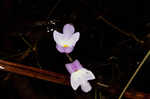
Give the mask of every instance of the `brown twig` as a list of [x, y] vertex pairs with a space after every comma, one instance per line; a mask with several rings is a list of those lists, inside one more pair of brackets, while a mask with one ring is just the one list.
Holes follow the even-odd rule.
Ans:
[[[124, 95], [125, 98], [130, 99], [150, 99], [150, 94], [136, 91], [135, 90], [133, 91], [126, 91]], [[112, 87], [113, 88], [109, 87], [110, 88], [106, 89], [106, 92], [110, 93], [116, 96], [117, 95], [119, 94], [118, 89], [117, 87], [117, 89]]]
[[[22, 75], [35, 78], [44, 80], [59, 84], [65, 85], [69, 85], [69, 79], [67, 75], [57, 73], [53, 72], [40, 69], [25, 65], [15, 63], [2, 60], [0, 60], [0, 65], [1, 67], [0, 69], [6, 71], [14, 73], [21, 75]], [[150, 99], [150, 94], [146, 94], [142, 92], [130, 91], [126, 91], [124, 95], [126, 98], [133, 99]], [[107, 92], [108, 92], [114, 95], [117, 94], [119, 94], [118, 89], [110, 87], [109, 85], [103, 84], [98, 82], [97, 85], [100, 86], [105, 87]], [[3, 66], [4, 69], [2, 69]]]
[[65, 85], [69, 85], [68, 77], [66, 75], [53, 72], [44, 70], [37, 68], [36, 68], [29, 66], [24, 65], [15, 63], [2, 60], [0, 60], [0, 64], [1, 68], [0, 69], [2, 70], [11, 72], [22, 75], [35, 78], [49, 81], [56, 83]]
[[[131, 91], [126, 91], [124, 95], [124, 97], [126, 97], [128, 99], [150, 99], [150, 94], [145, 93], [136, 91], [137, 90], [133, 90]], [[115, 88], [109, 85], [98, 82], [96, 84], [99, 86], [106, 88], [103, 90], [110, 94], [114, 94], [112, 95], [115, 96], [119, 94], [118, 88], [119, 90], [118, 86], [117, 88]]]

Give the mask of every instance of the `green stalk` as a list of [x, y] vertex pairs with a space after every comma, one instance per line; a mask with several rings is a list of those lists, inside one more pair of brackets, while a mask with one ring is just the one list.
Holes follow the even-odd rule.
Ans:
[[121, 99], [127, 89], [137, 74], [138, 72], [141, 68], [145, 62], [148, 58], [150, 54], [150, 49], [145, 56], [142, 61], [138, 66], [131, 78], [130, 78], [128, 82], [121, 93], [118, 99]]

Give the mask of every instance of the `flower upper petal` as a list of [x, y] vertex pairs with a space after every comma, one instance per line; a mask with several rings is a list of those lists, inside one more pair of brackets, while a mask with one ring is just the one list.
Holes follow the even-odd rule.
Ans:
[[67, 25], [64, 25], [63, 29], [63, 33], [69, 35], [67, 34], [71, 35], [70, 34], [72, 35], [73, 34], [75, 30], [74, 26], [70, 24], [65, 24]]
[[64, 38], [63, 34], [62, 34], [55, 30], [53, 33], [53, 37], [55, 42], [59, 45], [61, 45], [61, 43], [62, 43]]
[[79, 32], [75, 32], [77, 33], [74, 33], [70, 39], [68, 41], [68, 45], [71, 46], [75, 46], [76, 42], [78, 41], [80, 37], [80, 33]]
[[92, 88], [89, 82], [87, 81], [86, 81], [82, 84], [81, 85], [82, 92], [83, 91], [86, 93], [90, 91], [91, 91]]

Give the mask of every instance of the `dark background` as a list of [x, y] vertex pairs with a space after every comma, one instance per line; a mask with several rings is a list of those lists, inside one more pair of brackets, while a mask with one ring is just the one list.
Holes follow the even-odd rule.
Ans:
[[[81, 35], [80, 39], [71, 55], [75, 59], [79, 59], [82, 64], [87, 68], [93, 71], [99, 81], [100, 80], [113, 85], [119, 85], [122, 87], [124, 86], [131, 75], [137, 67], [137, 62], [140, 62], [146, 53], [149, 48], [149, 39], [148, 35], [150, 30], [150, 13], [149, 11], [150, 7], [148, 1], [127, 0], [121, 1], [123, 0], [1, 0], [0, 3], [0, 43], [0, 54], [2, 59], [4, 58], [8, 60], [13, 61], [24, 64], [30, 65], [37, 66], [37, 60], [32, 53], [23, 60], [19, 61], [14, 58], [6, 57], [25, 50], [28, 46], [24, 43], [18, 34], [22, 35], [24, 37], [32, 44], [36, 41], [38, 41], [38, 61], [43, 69], [51, 70], [57, 72], [67, 74], [69, 75], [64, 67], [65, 63], [69, 62], [65, 56], [66, 55], [61, 54], [56, 50], [52, 35], [52, 31], [48, 32], [47, 33], [48, 29], [56, 29], [61, 32], [64, 24], [69, 23], [73, 23], [77, 31], [79, 31]], [[35, 79], [17, 76], [17, 78], [15, 74], [15, 78], [11, 77], [8, 82], [2, 80], [2, 88], [6, 91], [3, 91], [4, 95], [12, 96], [7, 99], [23, 99], [15, 97], [30, 96], [30, 94], [25, 95], [25, 93], [21, 95], [21, 84], [18, 89], [14, 87], [17, 82], [18, 81], [14, 82], [14, 78], [18, 80], [22, 79], [26, 80], [31, 83], [25, 83], [24, 86], [28, 85], [31, 86], [26, 89], [26, 92], [33, 90], [34, 93], [39, 94], [39, 99], [47, 99], [48, 97], [52, 97], [48, 99], [55, 99], [66, 98], [71, 99], [76, 97], [80, 99], [80, 92], [75, 92], [70, 88], [65, 88], [59, 85]], [[143, 67], [131, 85], [131, 89], [132, 89], [148, 93], [150, 92], [149, 83], [149, 60]], [[143, 47], [131, 38], [119, 32], [101, 20], [96, 19], [98, 16], [102, 16], [117, 26], [121, 29], [127, 32], [131, 32], [135, 34], [138, 38], [146, 42]], [[112, 79], [112, 63], [119, 65], [119, 70], [122, 74], [118, 74], [118, 68], [116, 75], [120, 75], [119, 78]], [[82, 93], [84, 97], [89, 97], [86, 99], [93, 99], [93, 95], [94, 91], [92, 91], [90, 96]], [[117, 58], [110, 62], [108, 59], [113, 56]], [[55, 22], [55, 24], [49, 23], [51, 21]], [[31, 91], [31, 96], [34, 94]]]

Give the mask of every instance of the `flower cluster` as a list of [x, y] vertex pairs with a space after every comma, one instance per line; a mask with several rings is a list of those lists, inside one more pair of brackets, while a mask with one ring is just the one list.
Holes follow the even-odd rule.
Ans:
[[[82, 91], [87, 92], [89, 92], [92, 88], [89, 82], [87, 81], [95, 79], [95, 77], [93, 73], [89, 70], [88, 70], [82, 66], [78, 60], [77, 59], [71, 63], [65, 64], [66, 68], [71, 75], [70, 80], [71, 85], [73, 89], [73, 90], [77, 90], [78, 87], [81, 86]], [[56, 49], [61, 53], [66, 53], [68, 54], [72, 52], [76, 44], [80, 37], [80, 33], [79, 32], [75, 32], [75, 30], [74, 26], [70, 24], [65, 24], [67, 25], [64, 25], [63, 29], [63, 33], [61, 33], [55, 30], [53, 33], [53, 37], [55, 42], [56, 42]]]

